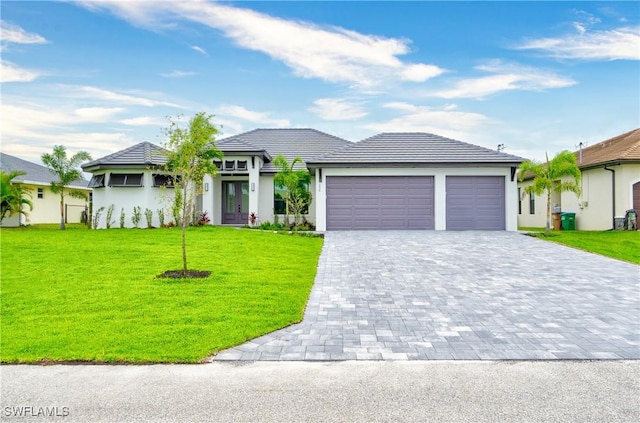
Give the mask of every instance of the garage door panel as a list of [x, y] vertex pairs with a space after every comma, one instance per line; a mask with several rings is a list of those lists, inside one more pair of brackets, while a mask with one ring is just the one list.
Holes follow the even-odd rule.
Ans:
[[448, 230], [505, 230], [505, 178], [500, 176], [447, 176], [446, 181], [446, 225]]
[[434, 200], [433, 177], [428, 176], [414, 177], [357, 177], [353, 176], [345, 177], [334, 177], [330, 176], [326, 178], [327, 206], [327, 229], [331, 230], [348, 229], [434, 229]]

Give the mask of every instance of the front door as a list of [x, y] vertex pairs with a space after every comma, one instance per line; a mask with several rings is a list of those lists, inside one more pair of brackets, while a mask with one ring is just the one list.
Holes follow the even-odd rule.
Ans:
[[249, 183], [242, 181], [222, 181], [222, 192], [223, 196], [222, 207], [223, 207], [222, 220], [222, 224], [247, 224], [249, 212]]

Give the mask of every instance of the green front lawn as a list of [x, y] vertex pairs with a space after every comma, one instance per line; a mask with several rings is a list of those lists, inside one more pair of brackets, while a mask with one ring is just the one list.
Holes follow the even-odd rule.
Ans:
[[630, 262], [640, 264], [640, 232], [636, 231], [551, 231], [549, 235], [544, 234], [544, 228], [520, 228], [520, 230], [530, 231], [532, 235], [554, 242], [613, 258]]
[[99, 362], [196, 362], [215, 352], [300, 321], [314, 280], [323, 239], [231, 228], [211, 227], [188, 228], [189, 269], [212, 270], [212, 275], [206, 279], [178, 280], [154, 278], [165, 270], [181, 269], [180, 229], [129, 229], [89, 230], [76, 225], [62, 232], [53, 225], [0, 230], [1, 261], [0, 326], [0, 361], [5, 362], [92, 361]]

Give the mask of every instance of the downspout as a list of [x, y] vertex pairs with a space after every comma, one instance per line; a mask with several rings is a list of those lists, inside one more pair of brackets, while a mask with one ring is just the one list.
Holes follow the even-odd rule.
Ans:
[[607, 167], [609, 165], [605, 165], [603, 169], [612, 172], [612, 223], [612, 229], [615, 230], [615, 210], [616, 212], [615, 205], [615, 170]]

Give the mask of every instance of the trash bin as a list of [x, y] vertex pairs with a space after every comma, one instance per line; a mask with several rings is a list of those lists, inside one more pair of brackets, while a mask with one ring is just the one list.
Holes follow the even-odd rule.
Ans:
[[553, 213], [552, 214], [552, 224], [553, 230], [561, 230], [561, 213], [559, 212], [555, 212]]
[[576, 213], [569, 212], [565, 212], [561, 214], [561, 222], [562, 230], [575, 230], [575, 215]]

